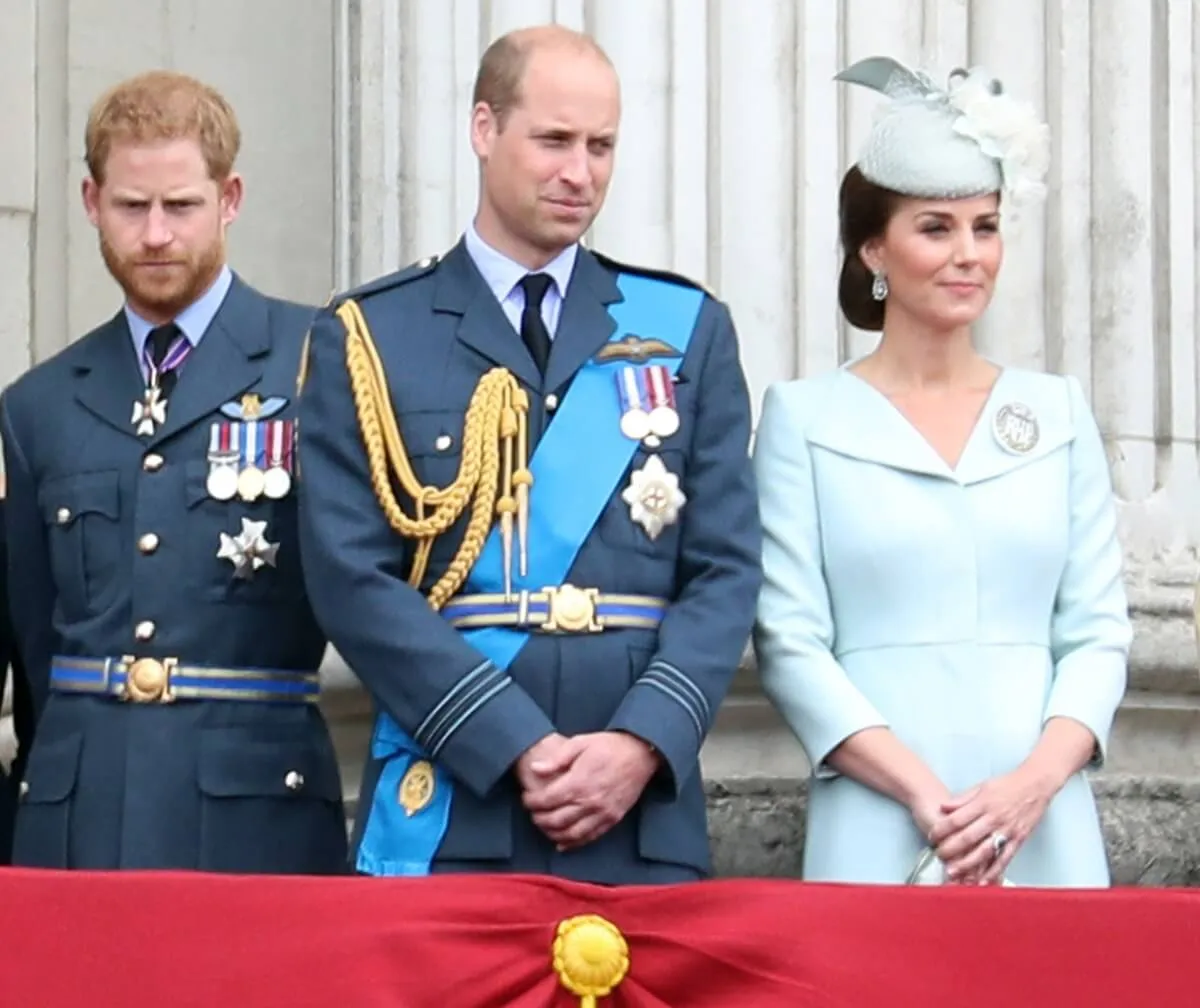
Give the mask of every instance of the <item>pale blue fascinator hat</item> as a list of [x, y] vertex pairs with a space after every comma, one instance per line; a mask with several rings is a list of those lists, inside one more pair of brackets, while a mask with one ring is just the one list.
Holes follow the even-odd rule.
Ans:
[[881, 109], [856, 163], [863, 176], [877, 185], [906, 196], [931, 199], [969, 198], [995, 192], [1002, 193], [1005, 201], [1019, 204], [1042, 196], [1050, 157], [1050, 133], [1033, 106], [1008, 96], [1001, 83], [979, 68], [952, 71], [945, 87], [938, 86], [928, 74], [908, 69], [892, 58], [876, 56], [855, 63], [837, 75], [834, 80], [862, 85], [891, 99]]

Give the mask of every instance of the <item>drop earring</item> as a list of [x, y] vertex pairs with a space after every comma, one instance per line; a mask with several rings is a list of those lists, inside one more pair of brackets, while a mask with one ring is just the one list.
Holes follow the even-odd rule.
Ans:
[[873, 273], [873, 279], [871, 289], [872, 298], [876, 301], [885, 301], [889, 293], [889, 288], [887, 280], [882, 270], [875, 270]]

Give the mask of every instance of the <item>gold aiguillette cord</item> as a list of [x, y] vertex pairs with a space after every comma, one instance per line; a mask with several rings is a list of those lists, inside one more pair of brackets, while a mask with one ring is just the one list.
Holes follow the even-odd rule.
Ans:
[[517, 424], [517, 453], [518, 467], [512, 477], [515, 488], [518, 529], [520, 574], [523, 578], [527, 575], [530, 490], [533, 480], [528, 464], [529, 459], [528, 444], [528, 425], [529, 397], [525, 390], [518, 387], [513, 392]]
[[519, 424], [513, 402], [513, 392], [511, 387], [504, 390], [500, 421], [500, 438], [503, 456], [501, 484], [503, 492], [496, 505], [501, 525], [502, 549], [504, 573], [504, 591], [506, 599], [512, 596], [512, 567], [513, 521], [516, 504], [513, 494], [514, 450]]

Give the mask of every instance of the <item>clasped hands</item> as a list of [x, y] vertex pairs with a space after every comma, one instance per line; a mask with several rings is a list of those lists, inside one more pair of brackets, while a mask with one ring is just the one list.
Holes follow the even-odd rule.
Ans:
[[[1056, 790], [1049, 781], [1024, 769], [1019, 770], [986, 781], [958, 796], [951, 796], [948, 792], [919, 799], [912, 806], [913, 818], [945, 867], [947, 882], [951, 884], [988, 885], [1001, 883], [1012, 859], [1040, 821]], [[997, 850], [996, 837], [1003, 838]]]
[[595, 841], [622, 819], [638, 800], [660, 764], [654, 749], [641, 739], [624, 732], [607, 731], [567, 737], [557, 733], [546, 736], [523, 753], [514, 766], [522, 791], [522, 801], [537, 826], [561, 851], [574, 849]]

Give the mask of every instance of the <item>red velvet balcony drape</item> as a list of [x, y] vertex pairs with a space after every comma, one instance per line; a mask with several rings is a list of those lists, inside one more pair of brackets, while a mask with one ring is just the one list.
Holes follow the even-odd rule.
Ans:
[[625, 944], [629, 970], [610, 995], [597, 998], [597, 1008], [797, 1008], [801, 1006], [1031, 1006], [1200, 1004], [1200, 892], [1147, 889], [1086, 892], [843, 887], [760, 880], [732, 880], [685, 886], [607, 890], [532, 877], [443, 877], [419, 880], [242, 878], [168, 874], [63, 874], [0, 871], [0, 1005], [160, 1008], [567, 1008], [584, 1002], [565, 988], [555, 970], [553, 945], [561, 922], [587, 914], [600, 917], [568, 940], [571, 965], [596, 980], [609, 967], [605, 955]]

